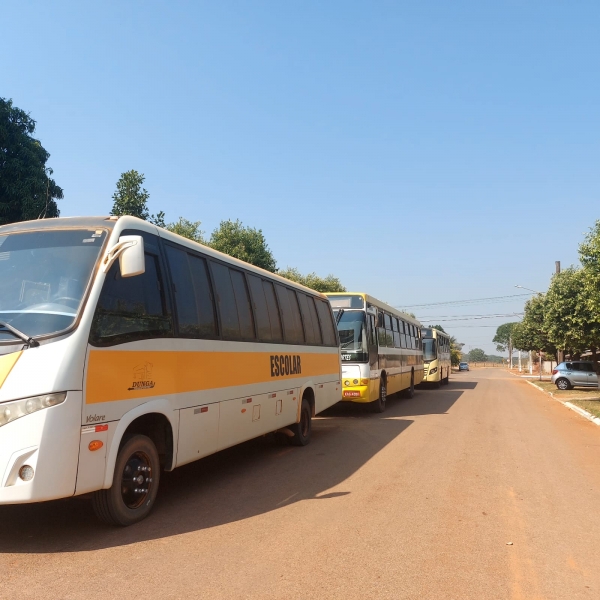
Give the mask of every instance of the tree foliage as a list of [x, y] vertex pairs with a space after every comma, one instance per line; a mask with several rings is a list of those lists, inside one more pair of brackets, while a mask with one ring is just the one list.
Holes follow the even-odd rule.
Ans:
[[34, 136], [36, 123], [27, 113], [13, 105], [12, 101], [0, 97], [0, 225], [26, 220], [56, 217], [60, 214], [56, 201], [63, 198], [63, 191], [50, 176], [53, 171], [45, 166], [50, 155]]
[[496, 331], [495, 337], [493, 338], [493, 342], [497, 345], [496, 347], [498, 351], [503, 352], [507, 350], [511, 351], [514, 346], [512, 342], [512, 333], [513, 329], [517, 324], [515, 321], [510, 323], [506, 323], [499, 326]]
[[204, 233], [200, 228], [201, 222], [199, 221], [191, 221], [182, 217], [180, 217], [177, 222], [167, 224], [165, 228], [170, 231], [176, 234], [196, 242], [205, 244]]
[[325, 277], [321, 277], [313, 272], [303, 276], [298, 269], [289, 267], [286, 269], [278, 272], [278, 274], [290, 280], [301, 284], [312, 289], [323, 293], [332, 292], [343, 292], [347, 291], [338, 278], [331, 274], [330, 274]]
[[545, 295], [539, 294], [527, 301], [525, 305], [524, 316], [521, 322], [515, 325], [512, 332], [514, 345], [521, 350], [530, 351], [536, 351], [555, 352], [555, 348], [549, 338], [545, 326], [545, 318], [546, 310]]
[[486, 362], [487, 356], [483, 350], [479, 348], [472, 348], [468, 354], [468, 358], [469, 362]]
[[243, 226], [240, 220], [233, 221], [227, 220], [221, 222], [219, 226], [211, 235], [209, 245], [214, 249], [272, 272], [276, 272], [276, 261], [265, 240], [262, 230]]
[[446, 333], [444, 329], [441, 325], [434, 325], [430, 328], [438, 330], [444, 333]]
[[161, 211], [156, 215], [150, 215], [147, 203], [150, 195], [146, 189], [142, 187], [145, 180], [145, 175], [134, 170], [130, 170], [122, 173], [116, 185], [116, 190], [112, 197], [114, 202], [112, 210], [110, 214], [117, 216], [130, 215], [153, 223], [158, 226], [165, 227], [164, 217], [165, 213]]

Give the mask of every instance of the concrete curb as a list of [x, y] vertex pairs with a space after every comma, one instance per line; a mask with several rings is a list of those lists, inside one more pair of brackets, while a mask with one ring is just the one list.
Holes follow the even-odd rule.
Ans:
[[[548, 392], [535, 385], [533, 382], [524, 379], [527, 383], [545, 395], [550, 396], [553, 400], [557, 401], [586, 419], [599, 426], [600, 426], [600, 418], [596, 417], [587, 411], [575, 405], [568, 401], [564, 401], [554, 396], [553, 392]], [[584, 399], [591, 399], [591, 398], [581, 398]], [[595, 399], [599, 398], [592, 398]]]

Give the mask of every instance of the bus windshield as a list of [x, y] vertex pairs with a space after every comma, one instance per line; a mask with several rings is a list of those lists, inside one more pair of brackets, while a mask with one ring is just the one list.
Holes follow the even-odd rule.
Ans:
[[[339, 337], [342, 351], [349, 352], [368, 352], [366, 332], [366, 324], [365, 313], [362, 311], [355, 311], [345, 310], [339, 319], [338, 324]], [[335, 310], [336, 320], [338, 316]]]
[[[106, 237], [105, 230], [66, 229], [62, 230], [47, 230], [0, 235], [0, 320], [23, 332], [30, 337], [44, 335], [61, 331], [72, 325], [76, 317], [93, 270]], [[15, 341], [14, 337], [5, 329], [0, 329], [0, 342]]]
[[423, 359], [426, 363], [436, 359], [437, 355], [436, 340], [432, 338], [422, 338], [423, 354]]

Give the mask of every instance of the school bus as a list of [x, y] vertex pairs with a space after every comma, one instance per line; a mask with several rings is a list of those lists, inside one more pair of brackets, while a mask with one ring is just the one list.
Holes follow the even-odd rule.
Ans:
[[333, 308], [340, 338], [342, 363], [342, 400], [361, 403], [370, 403], [373, 410], [379, 413], [384, 412], [389, 396], [402, 391], [406, 397], [413, 398], [415, 387], [423, 380], [423, 360], [420, 335], [421, 325], [417, 320], [365, 293], [326, 293]]
[[329, 301], [323, 295], [133, 217], [114, 217], [50, 219], [0, 226], [0, 504], [35, 502], [92, 493], [94, 509], [100, 520], [123, 527], [147, 517], [155, 501], [162, 473], [267, 432], [280, 431], [295, 445], [307, 445], [311, 436], [311, 417], [338, 401], [341, 395], [339, 341]]
[[435, 387], [439, 388], [441, 384], [448, 385], [451, 369], [450, 336], [444, 332], [434, 328], [423, 327], [421, 331], [423, 348], [424, 370], [424, 382], [433, 383]]

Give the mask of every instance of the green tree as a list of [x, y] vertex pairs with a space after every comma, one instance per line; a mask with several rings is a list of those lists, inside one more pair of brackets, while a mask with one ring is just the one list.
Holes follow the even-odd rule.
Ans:
[[487, 358], [486, 354], [482, 349], [478, 348], [473, 348], [475, 349], [470, 350], [468, 354], [468, 358], [469, 362], [485, 362]]
[[34, 136], [36, 123], [29, 114], [14, 106], [11, 100], [0, 98], [0, 225], [26, 220], [56, 217], [60, 215], [56, 200], [63, 199], [63, 191], [50, 176], [54, 172], [45, 166], [50, 155]]
[[464, 346], [464, 344], [457, 341], [456, 337], [452, 336], [450, 338], [450, 342], [451, 362], [452, 366], [456, 366], [460, 363], [462, 356], [462, 349]]
[[244, 226], [239, 220], [234, 221], [229, 220], [221, 222], [219, 226], [211, 235], [209, 245], [214, 249], [269, 271], [276, 272], [276, 262], [261, 230]]
[[184, 218], [180, 217], [177, 222], [169, 223], [165, 228], [171, 232], [199, 243], [206, 243], [204, 239], [204, 232], [200, 228], [201, 222], [199, 221], [194, 222]]
[[493, 342], [496, 343], [496, 350], [502, 352], [508, 350], [509, 362], [512, 358], [514, 345], [512, 337], [512, 331], [517, 323], [512, 321], [511, 323], [506, 323], [498, 327]]
[[600, 323], [596, 320], [593, 308], [595, 298], [591, 297], [593, 288], [587, 284], [589, 277], [585, 269], [571, 267], [557, 274], [553, 278], [546, 297], [546, 308], [544, 320], [544, 326], [550, 341], [556, 348], [567, 351], [572, 356], [578, 355], [587, 350], [591, 350], [593, 359], [597, 363], [596, 351], [600, 344]]
[[290, 280], [301, 284], [312, 289], [323, 293], [332, 292], [343, 292], [347, 291], [338, 278], [331, 274], [330, 274], [325, 277], [321, 277], [313, 272], [303, 276], [297, 269], [288, 267], [287, 269], [278, 272], [278, 274]]
[[122, 173], [118, 181], [116, 190], [112, 197], [114, 202], [112, 210], [110, 214], [117, 216], [130, 215], [153, 223], [161, 227], [165, 226], [164, 218], [165, 214], [161, 211], [155, 215], [150, 215], [147, 204], [150, 195], [146, 189], [142, 187], [145, 180], [144, 174], [140, 173], [135, 170], [132, 170]]
[[431, 326], [432, 329], [436, 329], [444, 333], [446, 333], [442, 326], [440, 325], [435, 325]]
[[546, 304], [546, 299], [544, 294], [539, 294], [527, 301], [525, 305], [524, 315], [522, 321], [514, 326], [512, 330], [513, 345], [521, 350], [538, 352], [541, 351], [555, 353], [556, 348], [549, 339], [545, 324]]

